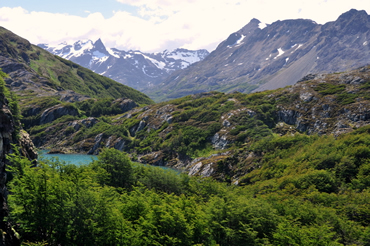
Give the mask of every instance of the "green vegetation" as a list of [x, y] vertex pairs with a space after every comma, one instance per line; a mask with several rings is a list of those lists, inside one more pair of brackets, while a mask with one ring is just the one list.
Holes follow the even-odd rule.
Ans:
[[[68, 68], [68, 72], [59, 73], [59, 71], [55, 72], [58, 76], [58, 79], [62, 88], [72, 90], [78, 93], [89, 96], [95, 98], [129, 98], [133, 100], [139, 104], [151, 104], [154, 102], [144, 94], [132, 88], [125, 85], [121, 84], [106, 77], [96, 74], [89, 70], [57, 56], [53, 56], [58, 62], [59, 66], [64, 70]], [[55, 71], [56, 67], [55, 65], [51, 65], [49, 69]]]
[[32, 127], [40, 128], [40, 127], [45, 129], [50, 126], [59, 122], [58, 120], [52, 124], [44, 125], [39, 126], [42, 113], [47, 109], [56, 105], [61, 105], [65, 107], [73, 108], [78, 110], [80, 116], [79, 118], [73, 117], [73, 119], [69, 118], [69, 119], [74, 120], [81, 118], [92, 117], [99, 117], [103, 116], [116, 115], [122, 113], [122, 110], [117, 102], [114, 101], [116, 100], [111, 98], [95, 99], [88, 99], [83, 101], [72, 103], [62, 102], [55, 97], [47, 96], [45, 97], [38, 97], [31, 100], [27, 102], [28, 106], [24, 106], [22, 112], [22, 123], [27, 131], [31, 131]]
[[14, 121], [14, 125], [15, 129], [14, 134], [15, 139], [19, 139], [20, 129], [21, 123], [20, 122], [22, 118], [20, 109], [18, 103], [18, 99], [17, 95], [13, 92], [10, 91], [6, 86], [4, 79], [4, 78], [8, 76], [0, 69], [0, 95], [4, 101], [1, 103], [7, 103], [8, 106], [12, 114]]
[[[226, 94], [218, 92], [203, 93], [176, 99], [170, 101], [135, 109], [122, 115], [117, 104], [113, 103], [113, 99], [91, 99], [80, 102], [74, 104], [79, 111], [80, 119], [92, 116], [98, 118], [98, 123], [88, 126], [81, 124], [73, 131], [70, 127], [70, 122], [65, 122], [63, 126], [53, 123], [47, 126], [57, 128], [59, 132], [66, 132], [53, 138], [63, 138], [64, 145], [78, 151], [89, 152], [95, 144], [95, 137], [101, 133], [101, 147], [106, 146], [114, 147], [116, 143], [134, 159], [139, 156], [158, 152], [161, 160], [144, 156], [146, 163], [158, 165], [155, 161], [163, 161], [168, 163], [179, 158], [191, 158], [206, 157], [220, 152], [220, 147], [238, 151], [241, 147], [246, 146], [267, 136], [293, 134], [298, 131], [304, 132], [325, 134], [337, 131], [336, 122], [342, 118], [343, 112], [351, 112], [352, 118], [356, 115], [363, 115], [363, 105], [367, 105], [367, 97], [370, 87], [366, 86], [368, 82], [360, 84], [338, 83], [334, 75], [328, 75], [326, 82], [306, 81], [293, 87], [250, 94], [234, 93]], [[347, 119], [341, 123], [346, 130], [355, 129], [355, 123]], [[29, 128], [32, 136], [39, 130]], [[24, 115], [24, 122], [27, 129], [26, 121], [29, 117]], [[37, 124], [37, 116], [30, 116], [31, 121], [34, 117]], [[316, 122], [322, 121], [323, 128]], [[305, 94], [310, 99], [304, 100]]]
[[[130, 134], [133, 138], [127, 146], [127, 151], [141, 154], [153, 151], [164, 150], [168, 156], [178, 153], [196, 158], [200, 156], [204, 156], [214, 151], [211, 144], [210, 140], [222, 127], [221, 116], [227, 116], [229, 112], [233, 112], [230, 116], [228, 120], [238, 127], [230, 131], [232, 138], [236, 145], [240, 145], [253, 139], [258, 139], [272, 134], [272, 129], [276, 120], [274, 113], [276, 103], [273, 98], [268, 98], [268, 93], [260, 93], [249, 95], [239, 93], [227, 94], [212, 91], [212, 95], [196, 98], [190, 96], [183, 98], [170, 101], [165, 104], [158, 104], [156, 108], [159, 109], [165, 105], [172, 105], [176, 110], [172, 111], [173, 122], [169, 124], [167, 121], [158, 122], [157, 129], [152, 129], [145, 127], [140, 131], [135, 134]], [[130, 119], [123, 121], [118, 119], [113, 126], [124, 125], [130, 130], [141, 121], [135, 119], [140, 115], [133, 115]], [[146, 121], [151, 121], [156, 122], [155, 118], [150, 118]], [[171, 128], [170, 132], [164, 134], [162, 133]], [[97, 125], [92, 128], [99, 127]]]
[[51, 245], [246, 245], [367, 245], [370, 239], [369, 220], [370, 186], [370, 127], [365, 127], [337, 139], [326, 136], [307, 136], [303, 135], [266, 137], [240, 151], [240, 157], [251, 151], [255, 152], [255, 158], [244, 162], [233, 162], [238, 156], [226, 160], [227, 165], [251, 169], [240, 181], [241, 186], [229, 185], [208, 179], [193, 177], [158, 168], [131, 163], [127, 155], [114, 149], [105, 149], [94, 163], [83, 166], [66, 165], [57, 161], [50, 162], [43, 160], [34, 168], [31, 162], [15, 153], [9, 156], [13, 177], [9, 184], [11, 191], [9, 198], [11, 213], [10, 219], [24, 242], [43, 242]]
[[[32, 45], [26, 40], [1, 27], [0, 28], [0, 39], [1, 45], [0, 50], [0, 54], [13, 58], [21, 62], [30, 67], [29, 70], [33, 70], [42, 77], [33, 76], [33, 82], [48, 86], [55, 90], [72, 90], [80, 94], [88, 96], [92, 98], [129, 98], [142, 105], [150, 104], [154, 103], [148, 96], [134, 89], [119, 83], [113, 80], [95, 73], [72, 62], [51, 54], [39, 47]], [[22, 93], [29, 93], [38, 96], [38, 92], [29, 92]], [[39, 81], [41, 77], [46, 78], [47, 82], [43, 80]], [[27, 96], [21, 99], [29, 99]]]

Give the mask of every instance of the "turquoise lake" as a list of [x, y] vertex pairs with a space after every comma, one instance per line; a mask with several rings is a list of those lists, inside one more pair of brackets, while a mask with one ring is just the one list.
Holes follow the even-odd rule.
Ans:
[[[48, 159], [52, 160], [53, 158], [57, 158], [62, 161], [66, 162], [67, 164], [82, 165], [87, 164], [97, 159], [97, 156], [93, 155], [79, 154], [47, 154], [48, 150], [42, 150], [38, 152], [39, 154], [39, 159]], [[171, 168], [162, 166], [157, 166], [165, 170], [170, 170], [174, 171], [178, 173], [182, 173], [180, 172], [182, 171]]]
[[87, 164], [97, 159], [97, 156], [92, 155], [80, 154], [47, 154], [48, 151], [44, 150], [40, 151], [39, 152], [39, 159], [43, 159], [42, 158], [46, 159], [50, 159], [57, 158], [60, 160], [70, 164], [80, 165]]

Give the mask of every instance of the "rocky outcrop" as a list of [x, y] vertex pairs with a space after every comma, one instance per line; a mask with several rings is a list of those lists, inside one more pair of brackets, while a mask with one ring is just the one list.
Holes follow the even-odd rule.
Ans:
[[101, 146], [102, 140], [103, 142], [104, 133], [101, 133], [97, 135], [94, 140], [94, 146], [89, 150], [87, 154], [93, 155], [97, 155], [99, 152], [99, 150]]
[[74, 107], [71, 105], [69, 105], [65, 106], [60, 104], [55, 106], [54, 106], [45, 110], [41, 115], [40, 124], [45, 124], [53, 121], [63, 116], [68, 115], [77, 116], [78, 114], [78, 110]]
[[75, 130], [76, 131], [80, 130], [81, 127], [84, 126], [87, 128], [90, 128], [94, 126], [99, 121], [96, 118], [92, 117], [87, 117], [89, 118], [79, 120], [75, 120], [75, 121], [69, 123], [68, 126], [72, 126]]
[[152, 165], [157, 166], [165, 166], [166, 164], [166, 162], [164, 160], [165, 157], [163, 151], [156, 151], [158, 152], [153, 152], [139, 157], [138, 160], [140, 163]]
[[125, 147], [126, 141], [124, 139], [120, 138], [116, 139], [116, 140], [113, 145], [114, 148], [118, 150], [123, 151], [123, 150]]
[[21, 154], [31, 160], [37, 160], [38, 155], [37, 150], [34, 145], [29, 135], [26, 131], [22, 130], [20, 132], [20, 137], [19, 142], [20, 150]]
[[39, 75], [33, 71], [25, 64], [21, 63], [17, 60], [13, 58], [2, 56], [0, 54], [0, 67], [3, 71], [9, 75], [9, 77], [5, 79], [6, 84], [14, 91], [15, 91], [19, 94], [23, 94], [24, 91], [31, 91], [35, 92], [39, 96], [54, 95], [58, 91], [54, 88], [52, 88], [50, 82], [45, 78]]
[[[286, 89], [289, 94], [297, 99], [292, 100], [291, 104], [280, 104], [276, 113], [278, 121], [290, 125], [290, 128], [309, 134], [333, 134], [336, 136], [351, 131], [355, 128], [370, 124], [370, 102], [367, 95], [369, 93], [361, 90], [367, 89], [367, 83], [370, 79], [367, 66], [359, 69], [348, 72], [332, 74], [308, 75], [299, 82], [291, 87]], [[275, 100], [281, 100], [278, 96]], [[332, 88], [332, 90], [326, 88]]]
[[215, 149], [225, 149], [228, 145], [230, 142], [227, 138], [227, 136], [225, 135], [220, 136], [219, 132], [218, 134], [217, 132], [212, 138], [211, 140], [212, 144]]
[[189, 176], [195, 176], [210, 177], [215, 175], [218, 170], [218, 162], [225, 159], [230, 156], [231, 152], [226, 152], [224, 153], [214, 154], [208, 157], [205, 157], [197, 158], [191, 161], [184, 169], [188, 172]]
[[138, 106], [138, 104], [133, 101], [134, 100], [123, 98], [119, 98], [121, 99], [117, 99], [111, 103], [114, 105], [117, 104], [122, 111], [122, 113], [124, 113]]
[[68, 102], [76, 102], [86, 100], [90, 98], [90, 97], [83, 95], [82, 95], [71, 90], [61, 90], [63, 91], [58, 91], [56, 94], [56, 96], [59, 96], [59, 100], [61, 101]]
[[297, 111], [289, 109], [283, 109], [277, 112], [277, 113], [279, 121], [282, 121], [290, 125], [296, 125], [298, 124], [298, 120], [302, 115]]

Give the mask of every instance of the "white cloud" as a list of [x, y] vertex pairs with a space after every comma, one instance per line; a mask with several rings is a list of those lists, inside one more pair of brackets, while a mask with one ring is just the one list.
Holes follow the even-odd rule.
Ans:
[[210, 50], [214, 49], [218, 43], [227, 38], [229, 34], [238, 30], [248, 23], [252, 18], [256, 18], [265, 23], [271, 23], [277, 20], [302, 18], [311, 19], [322, 24], [328, 21], [333, 21], [342, 13], [352, 8], [360, 10], [364, 9], [370, 14], [370, 7], [367, 0], [279, 0], [216, 0], [211, 2], [207, 0], [116, 0], [119, 2], [137, 7], [139, 12], [135, 15], [117, 10], [111, 18], [105, 18], [99, 13], [91, 13], [86, 17], [82, 17], [65, 14], [54, 14], [42, 12], [30, 12], [21, 8], [0, 8], [0, 25], [29, 40], [33, 43], [50, 43], [55, 44], [65, 41], [74, 41], [80, 39], [90, 39], [94, 40], [101, 38], [107, 46], [126, 50], [131, 49], [138, 49], [144, 51], [159, 51], [181, 47], [193, 49], [206, 48]]

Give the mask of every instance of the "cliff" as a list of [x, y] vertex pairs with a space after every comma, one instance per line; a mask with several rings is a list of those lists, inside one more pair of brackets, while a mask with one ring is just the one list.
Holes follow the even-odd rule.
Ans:
[[[19, 130], [20, 126], [12, 111], [8, 101], [4, 94], [5, 93], [0, 93], [0, 204], [0, 229], [2, 233], [0, 239], [0, 245], [19, 245], [19, 241], [14, 230], [9, 222], [4, 219], [8, 216], [7, 198], [8, 192], [6, 185], [7, 177], [6, 167], [11, 164], [5, 157], [13, 151], [13, 146], [17, 146], [20, 147], [20, 153], [31, 160], [37, 160], [37, 152], [28, 134], [24, 130]], [[1, 88], [0, 92], [7, 92], [7, 89], [0, 83]], [[0, 75], [0, 82], [5, 82], [2, 79]]]

